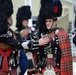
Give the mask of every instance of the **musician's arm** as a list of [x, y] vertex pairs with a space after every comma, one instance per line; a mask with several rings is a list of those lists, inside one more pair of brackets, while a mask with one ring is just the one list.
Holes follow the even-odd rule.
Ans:
[[22, 43], [22, 45], [24, 48], [25, 49], [30, 49], [34, 50], [37, 49], [35, 50], [39, 49], [40, 46], [45, 46], [49, 41], [48, 37], [42, 38], [44, 37], [40, 38], [39, 40], [33, 40], [35, 39], [29, 40], [27, 41]]

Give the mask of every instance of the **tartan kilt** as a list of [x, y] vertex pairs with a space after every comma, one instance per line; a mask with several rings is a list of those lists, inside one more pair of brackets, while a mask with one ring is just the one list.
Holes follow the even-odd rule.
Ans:
[[14, 69], [12, 70], [7, 73], [1, 70], [0, 71], [0, 75], [17, 75], [17, 69]]

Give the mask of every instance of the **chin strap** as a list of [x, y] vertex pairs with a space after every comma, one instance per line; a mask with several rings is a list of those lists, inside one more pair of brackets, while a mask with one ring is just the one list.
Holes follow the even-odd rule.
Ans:
[[57, 27], [56, 27], [52, 29], [51, 30], [52, 26], [49, 30], [49, 32], [55, 31], [58, 30]]

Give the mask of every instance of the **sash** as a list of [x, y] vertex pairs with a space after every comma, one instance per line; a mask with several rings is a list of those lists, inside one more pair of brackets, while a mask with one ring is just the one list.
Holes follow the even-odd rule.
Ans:
[[2, 43], [0, 43], [0, 53], [3, 57], [2, 69], [4, 72], [8, 72], [9, 68], [8, 63], [8, 58], [12, 52], [13, 50], [13, 48], [9, 46]]

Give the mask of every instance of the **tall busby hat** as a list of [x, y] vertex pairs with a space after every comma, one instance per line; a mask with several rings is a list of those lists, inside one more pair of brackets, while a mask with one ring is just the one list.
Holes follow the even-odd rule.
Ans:
[[45, 23], [45, 19], [54, 18], [52, 19], [57, 20], [57, 16], [58, 17], [62, 15], [62, 5], [60, 1], [61, 0], [41, 0], [41, 3], [40, 1], [41, 5], [38, 17], [37, 26], [39, 27], [40, 31], [44, 31], [46, 28]]
[[11, 16], [13, 13], [13, 7], [12, 0], [0, 0], [0, 9], [4, 12], [7, 17]]
[[60, 0], [41, 0], [41, 8], [46, 5], [51, 5], [53, 9], [55, 14], [56, 14], [57, 17], [60, 17], [62, 14], [62, 4]]
[[23, 6], [19, 8], [16, 16], [16, 21], [17, 19], [16, 26], [19, 30], [20, 29], [22, 28], [22, 20], [26, 19], [27, 20], [31, 18], [31, 13], [30, 6]]
[[54, 21], [57, 20], [57, 17], [53, 9], [53, 6], [48, 4], [49, 5], [42, 6], [40, 9], [39, 15], [38, 18], [37, 26], [38, 26], [40, 31], [43, 32], [47, 32], [48, 31], [45, 24], [45, 20], [48, 19], [53, 19]]
[[11, 0], [0, 0], [0, 34], [5, 34], [7, 32], [8, 26], [7, 18], [12, 15], [13, 11], [13, 5]]
[[53, 4], [53, 1], [51, 0], [41, 0], [40, 5], [41, 3], [41, 7], [46, 5], [51, 4], [49, 5]]
[[48, 4], [48, 5], [43, 6], [40, 11], [40, 13], [44, 19], [51, 19], [49, 18], [57, 19], [57, 17], [53, 9], [53, 6]]

